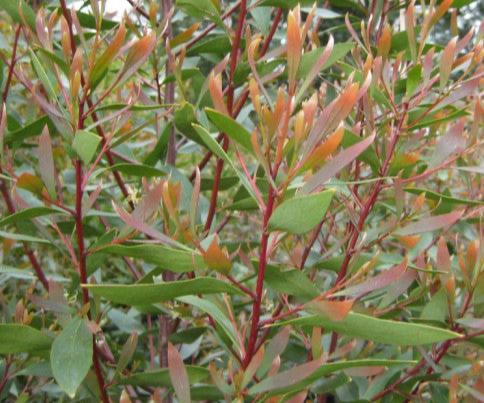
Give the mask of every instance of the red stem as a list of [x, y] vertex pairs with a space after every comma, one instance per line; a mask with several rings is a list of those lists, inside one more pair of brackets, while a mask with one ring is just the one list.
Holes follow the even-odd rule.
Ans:
[[258, 271], [256, 290], [256, 298], [254, 299], [252, 311], [253, 312], [250, 332], [247, 351], [243, 363], [244, 368], [246, 368], [250, 362], [255, 352], [255, 348], [257, 340], [259, 325], [262, 299], [265, 270], [267, 265], [267, 251], [269, 234], [268, 225], [273, 210], [275, 198], [275, 190], [270, 186], [268, 194], [268, 199], [264, 215], [263, 224], [263, 230], [260, 245], [260, 253]]

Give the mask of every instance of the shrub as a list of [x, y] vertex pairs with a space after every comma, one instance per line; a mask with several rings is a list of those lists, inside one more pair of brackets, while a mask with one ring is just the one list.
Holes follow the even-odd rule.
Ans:
[[[216, 0], [130, 1], [133, 11], [117, 20], [104, 10], [104, 2], [90, 1], [74, 8], [63, 0], [47, 2], [44, 7], [15, 0], [1, 1], [2, 42], [1, 183], [3, 202], [0, 235], [3, 240], [0, 399], [7, 401], [96, 401], [320, 401], [382, 401], [483, 399], [484, 391], [482, 358], [484, 293], [482, 237], [482, 144], [483, 24], [468, 32], [459, 32], [458, 17], [469, 0], [413, 3], [330, 1], [324, 7], [277, 0], [221, 2]], [[433, 26], [450, 15], [450, 41], [436, 44]]]

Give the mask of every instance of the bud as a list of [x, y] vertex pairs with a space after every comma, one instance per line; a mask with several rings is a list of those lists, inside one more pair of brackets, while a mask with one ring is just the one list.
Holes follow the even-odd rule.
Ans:
[[80, 87], [81, 81], [80, 72], [78, 71], [76, 71], [73, 78], [71, 82], [71, 95], [74, 100], [78, 95]]
[[300, 61], [302, 49], [302, 43], [301, 30], [299, 25], [300, 23], [300, 11], [299, 6], [289, 12], [287, 22], [287, 54], [288, 72], [289, 92], [293, 94], [296, 84], [296, 77]]
[[305, 130], [304, 111], [302, 110], [297, 113], [297, 114], [294, 121], [294, 134], [296, 143], [299, 144], [301, 143], [305, 136]]
[[251, 99], [254, 109], [259, 116], [261, 113], [261, 109], [260, 96], [259, 89], [258, 85], [256, 81], [252, 76], [249, 81], [249, 91]]
[[210, 75], [208, 84], [209, 90], [212, 100], [212, 102], [216, 110], [226, 115], [229, 115], [227, 108], [224, 101], [222, 86], [222, 78], [220, 74], [216, 74], [212, 71]]

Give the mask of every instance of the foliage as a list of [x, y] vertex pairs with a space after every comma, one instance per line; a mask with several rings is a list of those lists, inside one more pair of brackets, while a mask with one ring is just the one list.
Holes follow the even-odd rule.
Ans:
[[[484, 255], [482, 251], [483, 172], [482, 161], [484, 23], [469, 32], [460, 31], [461, 7], [474, 7], [471, 1], [411, 2], [332, 0], [322, 3], [273, 0], [221, 2], [217, 0], [129, 1], [134, 10], [117, 20], [105, 11], [105, 1], [89, 0], [75, 7], [64, 0], [46, 2], [0, 1], [0, 76], [2, 99], [0, 118], [0, 193], [3, 200], [0, 234], [3, 246], [0, 280], [2, 295], [0, 401], [221, 401], [382, 401], [483, 399], [484, 291]], [[440, 36], [433, 30], [448, 18], [451, 28]]]

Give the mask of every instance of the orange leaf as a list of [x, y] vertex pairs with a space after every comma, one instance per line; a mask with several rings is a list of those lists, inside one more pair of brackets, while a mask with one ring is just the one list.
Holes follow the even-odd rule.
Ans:
[[40, 178], [32, 174], [28, 173], [22, 173], [17, 180], [17, 187], [30, 191], [32, 193], [41, 195], [44, 187], [43, 183]]
[[440, 64], [440, 87], [443, 88], [446, 84], [452, 71], [455, 54], [457, 42], [458, 37], [454, 37], [447, 45], [444, 50], [441, 57]]
[[383, 57], [385, 59], [388, 55], [390, 51], [391, 47], [392, 34], [391, 29], [389, 25], [385, 25], [385, 26], [381, 35], [377, 43], [378, 55]]
[[299, 25], [299, 7], [297, 7], [288, 13], [287, 24], [287, 52], [288, 74], [288, 79], [290, 88], [294, 89], [296, 76], [301, 56], [302, 48], [302, 44], [301, 29]]
[[227, 108], [225, 104], [224, 99], [222, 87], [222, 78], [220, 74], [216, 74], [212, 71], [209, 77], [208, 85], [210, 94], [212, 99], [212, 102], [216, 110], [224, 114], [229, 115]]
[[126, 33], [125, 25], [123, 20], [117, 32], [107, 48], [95, 63], [90, 74], [89, 78], [92, 83], [96, 83], [102, 76], [104, 72], [109, 66], [110, 63], [116, 56], [124, 42]]
[[417, 235], [410, 235], [406, 236], [400, 236], [396, 238], [407, 248], [410, 249], [416, 246], [419, 242], [421, 238], [421, 236]]
[[215, 236], [207, 250], [202, 254], [204, 260], [208, 267], [213, 270], [226, 274], [230, 272], [232, 265], [227, 249], [225, 248], [222, 249], [219, 244], [218, 238], [219, 237]]
[[173, 48], [181, 44], [186, 42], [192, 37], [193, 33], [197, 30], [200, 25], [200, 23], [194, 23], [188, 28], [180, 33], [170, 40], [169, 44], [170, 48]]
[[341, 321], [347, 316], [351, 309], [354, 303], [354, 300], [350, 299], [349, 300], [339, 301], [330, 300], [332, 301], [325, 300], [321, 301], [313, 301], [309, 303], [309, 306], [328, 318], [333, 321]]
[[342, 126], [339, 128], [327, 138], [325, 142], [316, 147], [310, 155], [304, 165], [304, 169], [308, 169], [311, 168], [316, 169], [320, 168], [328, 156], [332, 154], [336, 150], [340, 143], [343, 137], [344, 133], [344, 127]]

